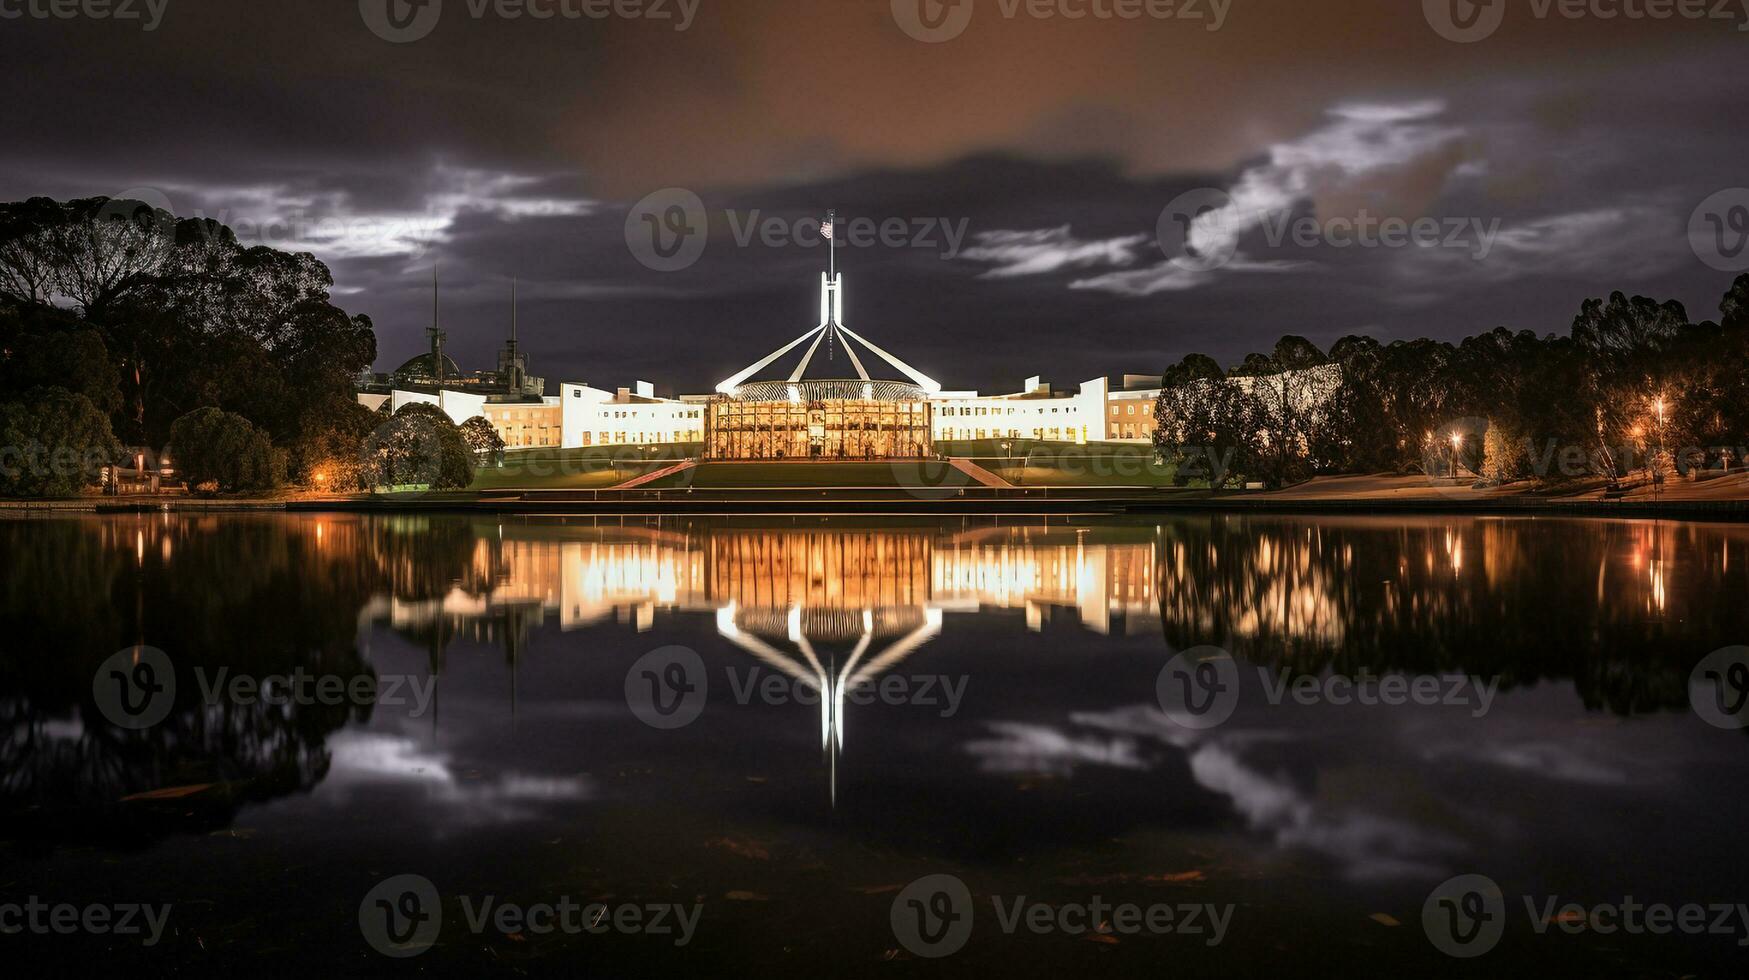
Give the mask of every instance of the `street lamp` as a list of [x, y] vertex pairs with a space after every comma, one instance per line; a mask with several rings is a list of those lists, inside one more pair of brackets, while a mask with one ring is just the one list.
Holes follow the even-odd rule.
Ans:
[[1454, 478], [1459, 475], [1460, 463], [1460, 453], [1463, 442], [1463, 437], [1461, 433], [1455, 432], [1451, 435], [1452, 455], [1452, 466]]
[[1659, 492], [1664, 481], [1662, 470], [1663, 457], [1665, 453], [1666, 397], [1661, 393], [1655, 398], [1655, 410], [1658, 422], [1658, 434], [1659, 444], [1658, 457], [1653, 466], [1653, 479], [1655, 494]]

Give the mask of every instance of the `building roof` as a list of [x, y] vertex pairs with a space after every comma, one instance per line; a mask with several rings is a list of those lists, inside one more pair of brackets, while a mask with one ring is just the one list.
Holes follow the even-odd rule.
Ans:
[[[437, 377], [438, 373], [433, 364], [432, 354], [426, 352], [407, 361], [392, 373], [396, 375], [423, 377]], [[443, 377], [451, 379], [460, 378], [463, 373], [455, 361], [447, 355], [442, 355]]]
[[763, 402], [863, 401], [919, 402], [928, 400], [930, 394], [922, 387], [904, 382], [846, 379], [842, 380], [767, 381], [742, 384], [720, 395], [736, 401]]

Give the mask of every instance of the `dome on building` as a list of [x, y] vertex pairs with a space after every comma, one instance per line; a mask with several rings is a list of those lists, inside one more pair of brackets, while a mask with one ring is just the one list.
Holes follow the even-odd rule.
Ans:
[[[433, 378], [438, 377], [439, 373], [434, 365], [434, 354], [426, 353], [410, 359], [392, 373], [397, 376]], [[442, 376], [447, 379], [454, 379], [462, 376], [462, 371], [454, 360], [445, 354], [440, 356], [443, 369]]]

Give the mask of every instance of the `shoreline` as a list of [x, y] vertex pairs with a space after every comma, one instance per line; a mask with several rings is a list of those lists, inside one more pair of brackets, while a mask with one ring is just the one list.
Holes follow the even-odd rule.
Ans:
[[894, 491], [671, 491], [494, 493], [383, 498], [192, 499], [179, 497], [91, 498], [42, 501], [0, 500], [0, 517], [20, 518], [60, 514], [225, 513], [456, 513], [533, 515], [622, 516], [1008, 517], [1044, 516], [1109, 517], [1169, 514], [1284, 514], [1362, 516], [1421, 515], [1668, 519], [1704, 522], [1749, 522], [1749, 498], [1668, 500], [1559, 497], [1520, 495], [1400, 497], [1238, 493], [1215, 495], [1205, 491], [1119, 492], [1080, 490], [1001, 492], [970, 488], [959, 494]]

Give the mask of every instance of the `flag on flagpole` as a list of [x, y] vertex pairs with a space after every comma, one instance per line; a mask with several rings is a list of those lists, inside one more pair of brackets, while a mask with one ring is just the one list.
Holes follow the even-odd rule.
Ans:
[[835, 220], [833, 217], [829, 216], [822, 224], [822, 234], [825, 239], [829, 241], [834, 240], [835, 228], [834, 230]]

